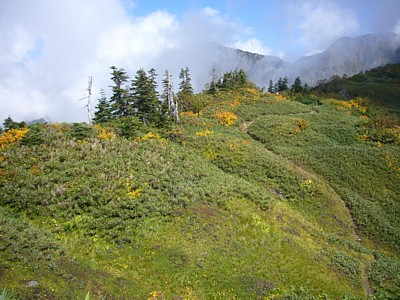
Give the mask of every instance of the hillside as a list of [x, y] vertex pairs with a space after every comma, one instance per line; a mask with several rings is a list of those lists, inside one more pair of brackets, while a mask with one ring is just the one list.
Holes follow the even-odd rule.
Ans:
[[362, 73], [349, 77], [343, 77], [335, 76], [330, 81], [322, 82], [317, 86], [313, 88], [319, 95], [324, 96], [340, 97], [349, 99], [357, 97], [366, 97], [379, 105], [383, 106], [390, 112], [400, 116], [400, 64], [388, 64], [388, 65], [372, 69]]
[[306, 105], [278, 95], [274, 95], [249, 87], [207, 95], [201, 94], [193, 96], [198, 111], [181, 113], [180, 123], [167, 129], [148, 128], [129, 118], [114, 123], [91, 126], [83, 124], [41, 124], [5, 133], [0, 140], [0, 283], [11, 299], [84, 299], [89, 291], [91, 299], [367, 299], [395, 299], [400, 293], [400, 214], [400, 128], [397, 120], [379, 115], [362, 100], [344, 101], [319, 98], [320, 105]]

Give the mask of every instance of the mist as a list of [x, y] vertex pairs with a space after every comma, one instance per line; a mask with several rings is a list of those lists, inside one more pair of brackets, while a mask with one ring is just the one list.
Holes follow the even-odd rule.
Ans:
[[[288, 18], [283, 17], [280, 26], [285, 26], [286, 33], [282, 36], [289, 47], [302, 46], [295, 55], [287, 49], [274, 49], [254, 35], [250, 27], [239, 20], [210, 7], [189, 10], [179, 17], [165, 10], [158, 10], [143, 16], [135, 15], [135, 1], [109, 0], [63, 1], [41, 0], [34, 1], [14, 0], [5, 0], [0, 2], [0, 121], [10, 116], [17, 121], [37, 119], [43, 117], [52, 122], [75, 122], [86, 121], [85, 103], [79, 100], [87, 95], [87, 82], [90, 75], [93, 79], [93, 107], [96, 103], [102, 88], [109, 94], [110, 78], [110, 66], [124, 68], [132, 79], [139, 68], [156, 68], [159, 83], [166, 68], [172, 74], [176, 89], [179, 82], [178, 76], [180, 68], [189, 67], [195, 92], [202, 91], [211, 79], [213, 69], [220, 75], [229, 70], [242, 68], [250, 72], [257, 84], [266, 85], [268, 81], [282, 75], [287, 63], [279, 58], [293, 62], [304, 54], [324, 50], [340, 35], [352, 35], [360, 33], [361, 24], [355, 11], [362, 5], [377, 6], [371, 1], [354, 1], [346, 4], [342, 1], [287, 1], [283, 3]], [[386, 0], [393, 8], [380, 10], [388, 13], [383, 30], [394, 31], [400, 24], [398, 2]], [[330, 15], [321, 33], [316, 30], [312, 21], [320, 18], [330, 10]], [[266, 55], [260, 65], [262, 56], [252, 56], [217, 46], [224, 45]], [[332, 26], [341, 14], [343, 26], [332, 35], [321, 34], [338, 27]], [[298, 14], [295, 22], [287, 20], [297, 10]], [[371, 18], [371, 27], [384, 17]], [[265, 73], [262, 78], [256, 73]], [[291, 38], [295, 33], [298, 38]]]

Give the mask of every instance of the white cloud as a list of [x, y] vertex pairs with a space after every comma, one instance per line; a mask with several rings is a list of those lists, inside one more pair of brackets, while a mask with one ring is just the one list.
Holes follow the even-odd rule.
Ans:
[[[207, 41], [213, 41], [230, 46], [240, 39], [242, 33], [248, 34], [240, 23], [220, 14], [217, 10], [207, 7], [197, 12], [191, 12], [182, 20], [167, 12], [157, 11], [145, 16], [137, 17], [133, 16], [136, 1], [130, 0], [38, 0], [34, 1], [14, 0], [3, 0], [0, 12], [0, 122], [9, 115], [17, 121], [41, 117], [46, 117], [53, 121], [83, 121], [87, 118], [84, 103], [77, 100], [85, 96], [88, 76], [93, 76], [93, 95], [96, 100], [101, 88], [106, 88], [111, 84], [110, 80], [109, 67], [113, 65], [126, 69], [131, 76], [141, 67], [148, 69], [154, 66], [160, 74], [168, 67], [171, 72], [176, 72], [189, 61], [193, 62], [200, 72], [207, 72], [206, 67], [192, 58], [199, 56], [203, 58], [209, 54], [194, 45]], [[270, 50], [255, 40], [248, 40], [247, 46], [258, 47], [264, 52]], [[192, 52], [188, 53], [183, 50], [191, 45]]]
[[97, 48], [97, 55], [100, 60], [131, 65], [133, 64], [137, 67], [141, 65], [140, 60], [145, 63], [150, 59], [158, 55], [167, 48], [171, 48], [177, 45], [172, 37], [179, 27], [175, 17], [165, 12], [155, 12], [145, 17], [122, 23], [101, 35], [99, 41]]
[[255, 38], [251, 38], [243, 42], [237, 42], [232, 45], [232, 47], [237, 48], [242, 50], [269, 56], [269, 55], [276, 56], [282, 58], [284, 57], [284, 53], [280, 51], [276, 51], [263, 45], [263, 44], [259, 39]]
[[298, 41], [307, 49], [309, 53], [316, 52], [318, 49], [325, 48], [336, 39], [342, 36], [350, 35], [358, 29], [359, 25], [354, 12], [343, 7], [340, 7], [333, 2], [329, 1], [312, 1], [298, 2], [294, 5], [289, 6], [289, 18], [291, 21], [292, 30], [299, 33]]
[[208, 7], [205, 7], [202, 11], [205, 15], [210, 17], [214, 17], [218, 15], [219, 15], [219, 11], [213, 8], [206, 6]]

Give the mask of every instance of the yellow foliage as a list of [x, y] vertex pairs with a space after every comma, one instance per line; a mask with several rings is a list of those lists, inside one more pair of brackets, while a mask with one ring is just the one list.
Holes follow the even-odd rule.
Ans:
[[141, 187], [133, 187], [136, 185], [128, 179], [125, 180], [126, 190], [126, 194], [129, 198], [134, 199], [135, 199], [141, 196], [143, 192], [147, 185], [147, 183]]
[[155, 135], [153, 132], [148, 132], [146, 135], [141, 138], [139, 137], [135, 139], [138, 142], [142, 142], [152, 139], [161, 139], [160, 135], [156, 133]]
[[98, 138], [101, 140], [111, 140], [115, 138], [115, 133], [110, 130], [112, 129], [108, 128], [101, 128], [101, 127], [97, 125], [94, 127], [100, 131], [98, 135]]
[[246, 88], [246, 90], [248, 93], [257, 94], [258, 94], [258, 91], [256, 89], [252, 88]]
[[11, 144], [23, 138], [29, 130], [27, 127], [25, 127], [21, 129], [11, 129], [3, 133], [0, 137], [0, 149], [4, 149], [7, 145]]
[[195, 113], [191, 111], [187, 111], [185, 112], [181, 112], [179, 115], [182, 117], [198, 117], [202, 115], [202, 113], [201, 112]]
[[231, 108], [233, 108], [241, 104], [241, 103], [238, 98], [234, 98], [236, 99], [225, 101], [218, 104], [221, 105], [225, 105]]
[[258, 100], [260, 97], [260, 93], [257, 89], [253, 88], [246, 88], [244, 89], [245, 93], [245, 97], [249, 100]]
[[280, 94], [276, 94], [275, 97], [276, 100], [285, 100], [288, 99], [284, 96]]
[[296, 133], [300, 133], [301, 131], [306, 129], [309, 125], [309, 121], [304, 119], [298, 119], [296, 122]]
[[205, 131], [201, 132], [196, 132], [195, 135], [198, 136], [207, 136], [213, 134], [213, 131], [209, 131], [207, 128]]
[[215, 115], [219, 121], [221, 125], [227, 126], [231, 126], [231, 125], [235, 124], [235, 122], [238, 118], [236, 115], [230, 112], [219, 112], [215, 114]]
[[139, 197], [142, 194], [143, 190], [142, 188], [138, 188], [136, 189], [135, 189], [131, 191], [130, 190], [127, 194], [130, 198], [134, 199]]
[[164, 300], [165, 298], [164, 294], [162, 292], [156, 291], [154, 291], [150, 293], [150, 295], [151, 297], [147, 299], [150, 300]]
[[339, 100], [334, 102], [335, 105], [339, 107], [337, 108], [340, 110], [350, 111], [354, 110], [364, 114], [367, 112], [367, 107], [363, 106], [363, 105], [365, 101], [364, 99], [360, 98], [360, 100], [351, 100], [347, 101]]

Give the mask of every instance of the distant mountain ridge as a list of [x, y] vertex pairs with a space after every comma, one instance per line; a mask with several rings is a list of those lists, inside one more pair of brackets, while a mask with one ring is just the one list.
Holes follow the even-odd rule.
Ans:
[[[187, 60], [187, 65], [194, 70], [193, 74], [197, 77], [198, 71], [204, 70], [200, 78], [201, 84], [205, 84], [210, 81], [212, 71], [221, 74], [227, 71], [237, 69], [243, 69], [248, 75], [250, 80], [261, 86], [267, 86], [270, 80], [277, 81], [278, 78], [287, 76], [291, 82], [298, 76], [305, 82], [311, 85], [315, 85], [319, 79], [328, 79], [335, 74], [341, 76], [345, 74], [350, 76], [366, 70], [387, 64], [400, 62], [400, 35], [393, 33], [376, 33], [359, 36], [355, 38], [343, 37], [334, 42], [328, 49], [321, 53], [309, 56], [303, 56], [293, 63], [287, 62], [275, 56], [266, 56], [237, 49], [230, 48], [214, 43], [210, 43], [202, 47], [196, 47], [195, 52], [200, 53], [196, 57], [196, 62], [192, 63]], [[205, 66], [209, 71], [204, 72]]]

